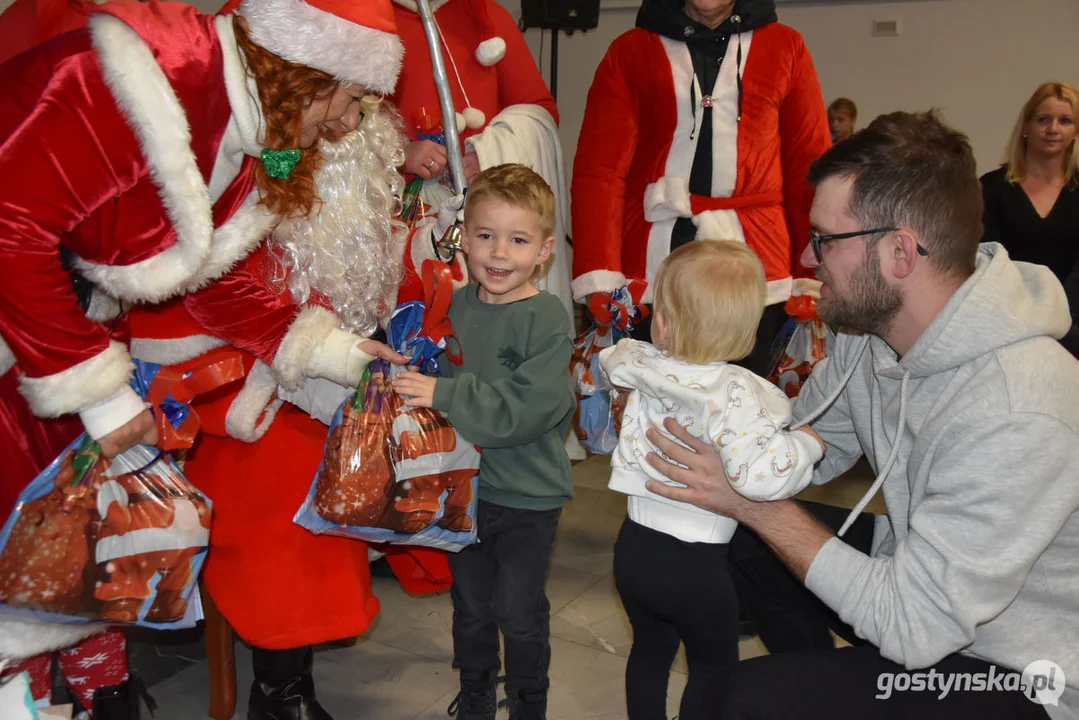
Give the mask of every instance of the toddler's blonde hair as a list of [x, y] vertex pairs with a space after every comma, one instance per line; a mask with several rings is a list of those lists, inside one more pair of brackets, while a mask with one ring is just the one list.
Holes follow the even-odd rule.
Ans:
[[750, 354], [755, 344], [757, 329], [766, 304], [766, 281], [763, 265], [746, 243], [723, 240], [695, 240], [675, 250], [662, 263], [653, 286], [654, 312], [662, 314], [668, 335], [668, 353], [674, 359], [697, 364], [739, 360]]

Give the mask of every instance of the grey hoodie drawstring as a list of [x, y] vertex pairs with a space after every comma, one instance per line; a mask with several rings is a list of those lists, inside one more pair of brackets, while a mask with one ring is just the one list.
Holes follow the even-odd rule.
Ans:
[[[852, 510], [837, 534], [841, 539], [855, 522], [880, 488], [899, 457], [899, 447], [903, 437], [903, 426], [906, 422], [906, 382], [911, 379], [911, 371], [907, 370], [903, 375], [903, 379], [899, 386], [899, 425], [896, 431], [896, 440], [892, 445], [888, 457], [869, 490], [865, 493]], [[865, 335], [859, 344], [853, 361], [837, 387], [816, 409], [803, 419], [791, 425], [791, 430], [795, 430], [819, 418], [843, 392], [858, 367], [866, 348], [870, 348], [870, 335]]]
[[[852, 510], [837, 534], [842, 537], [876, 494], [894, 465], [898, 456], [906, 414], [907, 388], [910, 372], [908, 368], [901, 381], [898, 426], [894, 443], [885, 464], [875, 479], [873, 484]], [[863, 338], [855, 353], [853, 361], [835, 390], [810, 414], [791, 426], [792, 430], [807, 425], [816, 419], [828, 409], [842, 393], [852, 377], [872, 337], [867, 334]]]
[[879, 490], [897, 460], [902, 440], [907, 404], [907, 387], [910, 376], [909, 368], [903, 375], [900, 390], [900, 404], [898, 422], [895, 440], [888, 458], [884, 466], [877, 476], [873, 484], [850, 513], [838, 533], [839, 538], [843, 536]]
[[810, 424], [828, 409], [839, 397], [855, 372], [859, 362], [867, 347], [870, 341], [870, 337], [868, 334], [863, 337], [855, 352], [854, 359], [852, 363], [836, 388], [814, 411], [804, 418], [791, 426], [792, 430]]

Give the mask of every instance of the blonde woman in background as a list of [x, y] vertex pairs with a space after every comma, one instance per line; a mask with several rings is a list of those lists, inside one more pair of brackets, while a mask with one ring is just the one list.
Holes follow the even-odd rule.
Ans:
[[1063, 282], [1079, 261], [1079, 177], [1075, 147], [1077, 134], [1076, 113], [1079, 108], [1079, 91], [1072, 85], [1060, 82], [1048, 82], [1039, 86], [1022, 108], [1007, 148], [1005, 165], [981, 177], [984, 202], [984, 241], [995, 241], [1004, 245], [1012, 259], [1046, 265]]

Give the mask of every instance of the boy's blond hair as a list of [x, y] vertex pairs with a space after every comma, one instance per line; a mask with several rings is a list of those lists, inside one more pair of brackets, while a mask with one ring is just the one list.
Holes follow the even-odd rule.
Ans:
[[745, 243], [732, 241], [697, 240], [678, 248], [663, 261], [654, 282], [654, 311], [662, 314], [668, 336], [668, 353], [674, 359], [697, 364], [739, 360], [750, 354], [755, 344], [757, 329], [766, 304], [766, 280], [762, 263]]
[[473, 178], [468, 188], [464, 210], [466, 221], [470, 210], [479, 201], [492, 198], [500, 200], [514, 207], [523, 208], [533, 211], [539, 215], [543, 240], [553, 235], [555, 224], [555, 199], [552, 190], [542, 177], [524, 165], [510, 163], [492, 167], [482, 171]]

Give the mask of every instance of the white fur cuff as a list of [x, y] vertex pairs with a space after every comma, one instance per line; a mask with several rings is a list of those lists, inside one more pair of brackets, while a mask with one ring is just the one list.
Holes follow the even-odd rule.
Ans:
[[590, 295], [596, 292], [604, 292], [609, 293], [627, 284], [623, 273], [606, 270], [596, 270], [577, 276], [571, 283], [572, 294], [575, 301], [582, 302]]
[[339, 323], [336, 315], [322, 307], [312, 306], [303, 309], [293, 322], [279, 346], [272, 363], [272, 368], [278, 382], [287, 389], [296, 389], [307, 375], [308, 369], [312, 359], [322, 344]]
[[821, 281], [809, 278], [794, 278], [791, 294], [793, 296], [801, 296], [806, 295], [820, 300], [820, 289], [822, 285]]
[[141, 397], [130, 387], [126, 386], [109, 398], [84, 409], [78, 413], [86, 431], [94, 440], [98, 440], [124, 425], [144, 411], [147, 406]]
[[56, 374], [35, 378], [24, 376], [19, 389], [28, 401], [33, 412], [40, 417], [54, 417], [77, 412], [108, 398], [127, 385], [134, 367], [125, 347], [113, 340], [104, 351], [82, 362]]
[[341, 385], [354, 387], [358, 383], [364, 369], [373, 357], [358, 348], [359, 338], [348, 332], [334, 328], [312, 356], [305, 374], [309, 377], [319, 377], [328, 379]]

